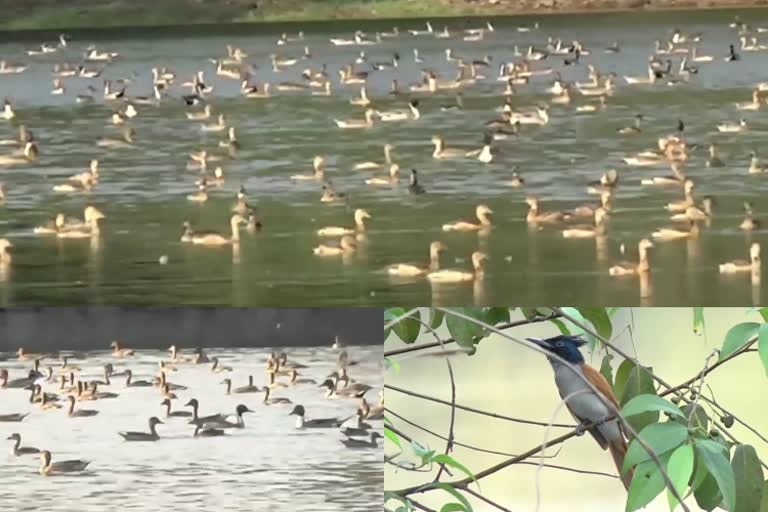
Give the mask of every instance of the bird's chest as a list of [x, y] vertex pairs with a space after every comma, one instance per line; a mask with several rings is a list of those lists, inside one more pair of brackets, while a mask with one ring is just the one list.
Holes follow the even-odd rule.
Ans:
[[598, 421], [611, 415], [609, 409], [603, 402], [584, 381], [583, 374], [574, 372], [575, 371], [565, 366], [559, 366], [555, 368], [555, 380], [561, 397], [565, 400], [568, 407], [572, 414], [580, 420]]

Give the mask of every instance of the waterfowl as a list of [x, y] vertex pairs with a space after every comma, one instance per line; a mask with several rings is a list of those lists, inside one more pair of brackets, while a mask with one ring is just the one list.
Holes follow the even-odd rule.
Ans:
[[132, 381], [132, 371], [129, 369], [125, 369], [124, 373], [126, 377], [126, 387], [151, 387], [153, 386], [152, 382], [144, 380]]
[[262, 403], [266, 405], [285, 404], [290, 404], [293, 402], [289, 399], [284, 397], [270, 397], [271, 390], [268, 386], [263, 388], [264, 396]]
[[688, 207], [693, 206], [695, 202], [693, 197], [694, 183], [692, 180], [688, 179], [684, 182], [684, 194], [685, 196], [683, 200], [670, 202], [664, 207], [669, 211], [674, 212], [678, 212], [685, 211]]
[[466, 155], [466, 151], [458, 148], [450, 148], [446, 147], [444, 139], [440, 136], [435, 136], [431, 137], [431, 141], [434, 146], [434, 150], [431, 156], [436, 159], [443, 159], [464, 158]]
[[320, 256], [346, 256], [355, 252], [356, 248], [356, 244], [354, 238], [350, 236], [343, 236], [337, 245], [332, 245], [322, 244], [313, 248], [313, 254]]
[[640, 181], [642, 185], [683, 185], [687, 179], [682, 169], [682, 166], [675, 162], [671, 164], [672, 175], [651, 177], [652, 178], [644, 178]]
[[738, 132], [742, 132], [747, 130], [747, 123], [742, 117], [737, 123], [729, 122], [724, 122], [717, 125], [717, 130], [720, 132], [731, 133]]
[[742, 102], [734, 104], [738, 110], [744, 110], [755, 111], [760, 109], [763, 104], [761, 101], [759, 88], [752, 91], [752, 97], [751, 101], [747, 102]]
[[306, 378], [298, 378], [299, 375], [297, 369], [292, 369], [289, 371], [290, 379], [287, 385], [306, 384], [316, 384], [316, 381], [314, 379]]
[[374, 177], [366, 179], [365, 183], [369, 185], [391, 185], [399, 183], [400, 179], [400, 166], [394, 163], [390, 165], [389, 173], [387, 177]]
[[41, 464], [39, 468], [39, 473], [43, 476], [51, 476], [69, 473], [76, 473], [84, 471], [91, 462], [90, 461], [76, 460], [70, 460], [55, 462], [55, 463], [51, 461], [52, 457], [50, 451], [46, 450], [40, 451]]
[[463, 110], [464, 106], [463, 101], [463, 97], [461, 93], [457, 93], [455, 97], [455, 102], [452, 104], [447, 104], [441, 105], [440, 110], [444, 112], [450, 112]]
[[5, 119], [3, 120], [9, 121], [15, 118], [16, 114], [11, 102], [9, 98], [5, 98], [3, 102], [3, 109], [0, 113], [0, 119]]
[[440, 266], [439, 261], [441, 253], [446, 251], [447, 247], [441, 241], [433, 241], [430, 245], [430, 260], [428, 266], [424, 267], [404, 263], [394, 264], [387, 267], [387, 272], [389, 275], [406, 277], [420, 276], [438, 270]]
[[221, 429], [211, 428], [205, 428], [200, 425], [196, 425], [194, 432], [193, 437], [213, 437], [222, 436], [226, 435], [225, 431]]
[[490, 163], [493, 159], [492, 146], [493, 136], [490, 132], [486, 132], [484, 136], [482, 148], [466, 152], [464, 156], [474, 158], [483, 163]]
[[29, 415], [29, 413], [7, 414], [0, 415], [0, 422], [22, 422], [25, 417]]
[[125, 441], [134, 442], [153, 442], [159, 440], [160, 436], [157, 434], [156, 427], [159, 424], [165, 424], [156, 417], [151, 417], [148, 422], [149, 426], [149, 432], [117, 432]]
[[697, 238], [699, 234], [699, 227], [697, 223], [690, 221], [688, 230], [674, 227], [665, 227], [659, 228], [652, 233], [652, 237], [663, 241], [668, 240], [686, 239]]
[[184, 390], [189, 389], [185, 386], [173, 383], [167, 381], [167, 377], [166, 372], [160, 372], [158, 376], [153, 381], [153, 385], [158, 387], [166, 393], [170, 390]]
[[244, 428], [245, 426], [243, 414], [255, 411], [253, 411], [243, 404], [239, 404], [236, 408], [234, 416], [237, 420], [234, 422], [228, 421], [226, 418], [230, 416], [213, 419], [199, 423], [196, 423], [197, 426], [210, 427], [223, 429], [230, 428]]
[[325, 161], [322, 156], [316, 155], [313, 159], [313, 173], [309, 175], [303, 174], [293, 175], [289, 178], [292, 180], [322, 180], [324, 177], [324, 165]]
[[201, 125], [201, 130], [205, 132], [219, 132], [223, 131], [227, 129], [227, 125], [223, 114], [218, 114], [216, 123], [205, 124]]
[[749, 174], [761, 174], [767, 172], [768, 167], [760, 161], [756, 151], [750, 151], [750, 165], [748, 171]]
[[760, 252], [760, 246], [757, 242], [750, 245], [749, 260], [736, 260], [720, 264], [719, 267], [719, 272], [722, 274], [726, 274], [742, 272], [759, 272], [761, 267]]
[[338, 428], [344, 420], [341, 420], [337, 418], [307, 419], [305, 417], [305, 408], [301, 405], [296, 405], [288, 415], [297, 415], [296, 427], [297, 429], [310, 428]]
[[231, 216], [230, 220], [231, 236], [226, 236], [217, 232], [205, 231], [207, 232], [194, 231], [191, 237], [191, 243], [196, 245], [213, 246], [220, 246], [224, 245], [239, 244], [240, 236], [239, 225], [246, 223], [246, 219], [241, 215], [236, 213]]
[[[366, 413], [362, 408], [358, 408], [357, 413], [354, 417], [354, 421], [351, 425], [345, 423], [345, 428], [341, 431], [346, 437], [361, 436], [369, 436], [369, 431], [372, 427], [370, 424], [363, 421]], [[360, 399], [364, 401], [364, 398]]]
[[752, 203], [748, 202], [744, 203], [745, 216], [740, 225], [740, 229], [747, 231], [751, 231], [753, 230], [760, 229], [761, 224], [758, 220], [754, 218], [753, 209]]
[[[62, 405], [60, 405], [50, 398], [48, 394], [41, 391], [39, 391], [38, 394], [40, 397], [40, 410], [49, 410], [60, 409]], [[41, 388], [38, 385], [37, 388]]]
[[601, 207], [594, 210], [594, 226], [575, 226], [562, 230], [562, 234], [564, 238], [594, 238], [604, 236], [605, 230], [605, 221], [607, 216], [607, 212], [605, 208]]
[[252, 99], [260, 99], [267, 98], [271, 97], [271, 84], [267, 82], [264, 83], [260, 89], [256, 86], [251, 86], [247, 84], [247, 80], [242, 83], [241, 91], [243, 95], [247, 98]]
[[510, 118], [510, 124], [519, 123], [523, 125], [546, 125], [549, 121], [549, 114], [546, 106], [538, 106], [535, 112], [529, 113], [524, 113], [512, 112]]
[[188, 401], [185, 405], [193, 408], [192, 420], [190, 420], [188, 424], [203, 425], [210, 422], [219, 421], [223, 421], [225, 418], [225, 416], [221, 414], [215, 414], [203, 417], [198, 416], [199, 402], [194, 398]]
[[356, 170], [375, 169], [390, 165], [393, 163], [391, 157], [391, 150], [395, 148], [393, 145], [386, 143], [383, 148], [384, 150], [384, 155], [385, 159], [383, 163], [370, 161], [355, 164], [353, 168]]
[[706, 221], [712, 218], [712, 198], [706, 197], [702, 199], [701, 208], [694, 205], [687, 207], [683, 213], [676, 213], [669, 218], [674, 221]]
[[481, 204], [476, 207], [475, 213], [479, 222], [475, 223], [466, 221], [459, 221], [452, 223], [445, 224], [442, 226], [442, 230], [447, 232], [454, 231], [475, 231], [487, 229], [491, 226], [490, 216], [493, 212], [488, 206]]
[[601, 195], [604, 190], [614, 191], [618, 185], [619, 176], [616, 169], [609, 169], [608, 171], [604, 172], [599, 180], [588, 183], [587, 192], [591, 194]]
[[344, 129], [354, 129], [369, 128], [374, 125], [374, 117], [376, 113], [373, 109], [366, 109], [364, 116], [364, 120], [342, 120], [334, 119], [334, 121], [339, 128]]
[[14, 444], [10, 454], [17, 456], [32, 454], [36, 454], [40, 452], [40, 450], [36, 448], [32, 447], [20, 447], [21, 437], [19, 433], [14, 433], [5, 439], [8, 440], [13, 440]]
[[261, 388], [253, 384], [253, 376], [249, 374], [248, 379], [248, 385], [239, 387], [231, 391], [231, 380], [226, 378], [223, 382], [227, 384], [227, 394], [231, 394], [229, 393], [232, 392], [239, 394], [248, 393], [253, 393], [260, 392]]
[[533, 196], [528, 196], [525, 201], [529, 207], [529, 210], [526, 217], [527, 222], [532, 224], [541, 223], [554, 223], [569, 219], [570, 215], [563, 212], [557, 211], [543, 212], [539, 210], [539, 199]]
[[67, 417], [89, 417], [97, 415], [100, 412], [96, 410], [84, 409], [78, 409], [76, 412], [74, 409], [76, 398], [71, 395], [66, 398], [69, 402], [69, 406], [67, 410]]
[[38, 149], [36, 143], [31, 141], [25, 143], [22, 149], [6, 155], [0, 155], [0, 167], [4, 167], [18, 165], [27, 164], [37, 159], [38, 155]]
[[411, 100], [408, 104], [408, 110], [402, 110], [382, 111], [376, 110], [375, 113], [382, 122], [386, 122], [406, 120], [418, 120], [420, 117], [420, 112], [418, 108], [419, 103], [418, 100]]
[[123, 127], [121, 130], [121, 137], [117, 138], [103, 137], [97, 140], [97, 146], [109, 148], [125, 148], [132, 147], [134, 143], [135, 130], [128, 127]]
[[609, 268], [609, 275], [614, 276], [630, 275], [648, 273], [650, 270], [650, 265], [648, 259], [648, 249], [655, 247], [650, 239], [643, 239], [638, 243], [639, 263], [630, 263], [626, 262], [617, 264]]
[[635, 116], [634, 124], [630, 126], [624, 127], [617, 130], [618, 133], [623, 134], [638, 134], [642, 132], [640, 125], [643, 118], [643, 114], [639, 114]]
[[707, 159], [706, 166], [711, 168], [716, 167], [722, 167], [725, 165], [719, 154], [719, 147], [715, 144], [710, 144], [708, 149], [709, 153], [709, 158]]
[[212, 108], [210, 104], [206, 104], [201, 111], [189, 112], [185, 112], [187, 119], [199, 121], [197, 120], [208, 120], [211, 116]]
[[484, 263], [488, 259], [487, 254], [477, 251], [472, 254], [471, 259], [473, 267], [473, 272], [464, 271], [462, 270], [446, 269], [429, 272], [426, 277], [432, 284], [443, 284], [465, 282], [472, 281], [484, 277]]
[[207, 182], [205, 178], [203, 178], [198, 186], [198, 192], [196, 193], [187, 195], [186, 197], [188, 201], [196, 202], [200, 203], [207, 202], [208, 198], [207, 186]]
[[321, 236], [329, 236], [334, 237], [346, 235], [353, 235], [357, 233], [363, 233], [366, 229], [365, 220], [371, 218], [371, 216], [366, 210], [357, 208], [354, 213], [354, 218], [355, 226], [350, 228], [346, 227], [332, 226], [322, 228], [317, 231], [317, 234]]
[[345, 445], [348, 448], [355, 449], [378, 448], [377, 441], [378, 438], [382, 438], [382, 435], [378, 432], [371, 432], [369, 441], [364, 441], [356, 439], [349, 438], [341, 440], [341, 443]]
[[122, 99], [125, 95], [125, 86], [118, 90], [111, 90], [111, 81], [107, 80], [105, 82], [104, 80], [103, 98], [105, 101], [116, 100]]
[[217, 357], [215, 357], [211, 359], [212, 365], [210, 370], [214, 373], [231, 372], [233, 368], [226, 366], [221, 366], [219, 365], [219, 361]]
[[409, 184], [407, 189], [409, 194], [416, 195], [420, 195], [426, 192], [424, 188], [419, 184], [418, 179], [417, 171], [413, 168], [411, 171]]

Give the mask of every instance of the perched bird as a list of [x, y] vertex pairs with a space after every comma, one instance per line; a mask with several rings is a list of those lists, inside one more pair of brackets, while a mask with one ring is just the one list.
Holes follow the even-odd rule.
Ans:
[[[633, 476], [631, 471], [622, 474], [622, 467], [627, 449], [627, 442], [620, 421], [614, 417], [620, 406], [610, 385], [600, 372], [585, 363], [585, 359], [578, 348], [587, 342], [578, 336], [559, 335], [548, 339], [526, 338], [550, 354], [558, 355], [560, 359], [547, 355], [555, 375], [555, 382], [561, 397], [565, 400], [566, 406], [576, 420], [596, 424], [588, 430], [603, 450], [608, 449], [620, 474], [624, 486], [628, 489]], [[593, 385], [601, 395], [599, 396], [586, 384], [585, 380]], [[575, 370], [561, 361], [561, 359], [573, 366]]]

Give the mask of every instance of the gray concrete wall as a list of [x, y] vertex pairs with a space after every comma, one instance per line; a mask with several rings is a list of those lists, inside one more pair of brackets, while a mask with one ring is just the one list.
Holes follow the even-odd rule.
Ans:
[[337, 334], [344, 344], [383, 344], [383, 310], [376, 308], [220, 308], [191, 307], [175, 308], [132, 308], [88, 306], [84, 307], [60, 307], [14, 308], [0, 310], [0, 352], [14, 352], [21, 346], [30, 351], [85, 350], [108, 349], [111, 340], [119, 340], [133, 348], [166, 348], [172, 344], [182, 347], [262, 347], [330, 345]]

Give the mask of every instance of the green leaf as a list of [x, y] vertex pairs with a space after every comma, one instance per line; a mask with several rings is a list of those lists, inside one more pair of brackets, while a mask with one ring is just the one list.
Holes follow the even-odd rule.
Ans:
[[635, 365], [631, 360], [626, 359], [620, 364], [616, 374], [614, 388], [615, 395], [620, 402], [623, 398], [626, 386], [631, 372]]
[[550, 320], [558, 329], [561, 333], [562, 334], [566, 335], [570, 335], [572, 333], [571, 332], [568, 328], [563, 321], [558, 318], [555, 318]]
[[384, 504], [393, 499], [394, 499], [404, 504], [404, 507], [398, 507], [395, 511], [402, 511], [409, 512], [413, 510], [413, 507], [410, 501], [406, 498], [397, 494], [397, 493], [390, 491], [384, 491]]
[[505, 307], [491, 307], [489, 308], [484, 308], [485, 312], [485, 322], [493, 326], [503, 323], [508, 323], [510, 320], [510, 312], [509, 308]]
[[606, 308], [578, 308], [583, 317], [591, 323], [597, 333], [604, 338], [610, 340], [612, 333], [612, 324]]
[[620, 307], [608, 307], [607, 310], [607, 314], [611, 317], [621, 309]]
[[709, 472], [716, 480], [720, 493], [723, 497], [726, 510], [734, 511], [736, 496], [734, 474], [733, 470], [725, 454], [727, 452], [722, 445], [713, 441], [695, 439], [696, 452], [706, 466]]
[[761, 325], [758, 332], [758, 351], [767, 375], [768, 375], [768, 323]]
[[[391, 309], [385, 309], [384, 314], [384, 324], [385, 326], [394, 321], [397, 317]], [[384, 339], [386, 340], [389, 336], [391, 332], [392, 328], [385, 328], [384, 333]]]
[[693, 330], [695, 335], [699, 335], [703, 334], [705, 327], [703, 311], [703, 307], [694, 307], [693, 310], [694, 319], [693, 320]]
[[[421, 327], [419, 320], [421, 314], [417, 311], [407, 318], [402, 318], [391, 328], [404, 343], [409, 344], [413, 343], [418, 337]], [[407, 313], [411, 309], [399, 308], [390, 308], [384, 313], [389, 312], [391, 316], [391, 320], [387, 320], [385, 313], [385, 322], [387, 322], [401, 317]]]
[[[456, 342], [470, 354], [474, 353], [475, 349], [475, 344], [480, 338], [484, 331], [483, 327], [471, 321], [448, 314], [446, 322], [449, 332]], [[484, 321], [484, 313], [482, 308], [475, 308], [468, 307], [464, 308], [451, 308], [452, 310], [478, 320]]]
[[466, 512], [467, 510], [462, 504], [458, 503], [447, 503], [441, 507], [440, 512]]
[[745, 322], [732, 327], [726, 334], [725, 340], [720, 352], [720, 360], [724, 359], [741, 348], [752, 338], [756, 335], [760, 327], [760, 324], [753, 322]]
[[459, 470], [465, 474], [469, 477], [476, 481], [474, 474], [463, 465], [448, 455], [441, 454], [436, 456], [432, 459], [434, 463], [442, 464]]
[[[690, 424], [691, 428], [699, 428], [706, 432], [708, 432], [709, 418], [706, 412], [702, 406], [697, 403], [693, 411], [693, 404], [686, 404], [682, 409], [685, 415], [685, 423], [686, 425]], [[693, 419], [691, 419], [691, 415], [693, 412]]]
[[400, 370], [400, 363], [396, 360], [388, 358], [385, 358], [385, 367], [386, 371], [391, 369], [396, 375], [399, 374]]
[[665, 484], [661, 471], [657, 464], [653, 461], [648, 461], [638, 465], [635, 469], [634, 475], [629, 487], [626, 506], [626, 512], [631, 512], [643, 507], [648, 504], [659, 494], [664, 490]]
[[444, 316], [444, 312], [431, 307], [430, 311], [430, 315], [429, 324], [432, 329], [438, 329], [443, 322]]
[[[600, 372], [607, 381], [612, 388], [614, 388], [611, 362], [613, 358], [613, 354], [606, 354], [603, 358], [601, 363]], [[615, 394], [615, 388], [614, 391]]]
[[733, 470], [735, 481], [735, 491], [736, 495], [735, 508], [730, 512], [753, 512], [759, 510], [763, 495], [763, 474], [761, 464], [754, 447], [750, 445], [738, 445], [735, 449], [731, 463]]
[[403, 449], [402, 448], [399, 436], [393, 431], [385, 425], [384, 428], [384, 433], [385, 437], [395, 444], [401, 451]]
[[[634, 366], [631, 370], [625, 386], [623, 395], [620, 401], [621, 406], [626, 405], [630, 400], [637, 396], [645, 394], [650, 395], [657, 395], [651, 375], [646, 369], [636, 366]], [[651, 424], [658, 422], [659, 418], [659, 411], [651, 411], [635, 415], [626, 420], [635, 431], [639, 431]]]
[[[583, 334], [588, 342], [590, 351], [594, 350], [594, 348], [598, 341], [595, 337], [587, 333], [581, 328], [571, 322], [567, 323], [572, 325], [572, 332], [575, 334]], [[563, 312], [573, 318], [581, 324], [587, 324], [589, 323], [578, 309], [573, 307], [565, 307], [561, 308]]]
[[451, 485], [446, 483], [438, 482], [427, 484], [426, 488], [436, 488], [441, 489], [449, 493], [455, 497], [464, 507], [464, 511], [468, 512], [472, 512], [472, 507], [468, 500]]
[[[715, 478], [705, 469], [703, 474], [704, 478], [695, 490], [694, 495], [697, 503], [702, 510], [711, 511], [720, 505], [722, 501], [722, 496], [720, 492]], [[701, 467], [705, 467], [703, 462]]]
[[761, 308], [757, 308], [758, 313], [761, 315], [764, 321], [768, 322], [768, 307], [763, 307]]
[[760, 510], [760, 512], [768, 512], [768, 480], [766, 480], [763, 485], [763, 492], [761, 505]]
[[634, 397], [622, 407], [622, 414], [626, 417], [632, 416], [649, 411], [657, 411], [666, 412], [677, 416], [684, 417], [683, 413], [678, 407], [664, 399], [653, 394], [643, 394]]
[[[674, 487], [681, 497], [688, 484], [693, 472], [694, 462], [694, 452], [693, 447], [689, 444], [683, 444], [676, 449], [672, 454], [667, 465], [667, 472]], [[679, 502], [669, 489], [667, 492], [670, 511], [674, 511]]]
[[[654, 423], [646, 427], [638, 433], [639, 437], [659, 456], [673, 450], [686, 441], [688, 433], [687, 428], [679, 423], [675, 422], [666, 422], [662, 423]], [[646, 461], [650, 460], [650, 456], [642, 445], [635, 438], [630, 444], [627, 452], [625, 456], [622, 472], [626, 472], [628, 468]]]

